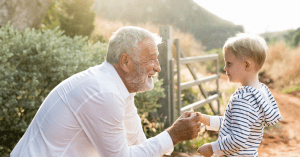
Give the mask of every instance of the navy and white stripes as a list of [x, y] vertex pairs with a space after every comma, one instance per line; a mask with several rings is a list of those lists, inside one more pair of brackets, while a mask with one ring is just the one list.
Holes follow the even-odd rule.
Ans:
[[[215, 155], [226, 156], [258, 156], [257, 148], [260, 144], [263, 137], [263, 130], [265, 126], [270, 126], [275, 124], [282, 119], [278, 108], [275, 100], [273, 96], [266, 85], [261, 84], [262, 88], [261, 91], [249, 86], [245, 86], [238, 88], [235, 92], [231, 97], [226, 109], [224, 116], [219, 116], [220, 126], [220, 130], [219, 137], [217, 141], [212, 143], [214, 149]], [[266, 94], [262, 94], [264, 90]], [[266, 95], [264, 100], [264, 95]]]

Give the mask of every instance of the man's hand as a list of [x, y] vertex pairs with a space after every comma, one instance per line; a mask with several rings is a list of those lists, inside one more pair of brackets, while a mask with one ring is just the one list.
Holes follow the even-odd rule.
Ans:
[[210, 143], [208, 143], [203, 145], [199, 148], [198, 148], [197, 152], [201, 154], [199, 155], [203, 155], [205, 157], [211, 157], [213, 155], [213, 151], [212, 147]]
[[194, 113], [194, 111], [189, 111], [182, 114], [174, 123], [171, 127], [167, 129], [167, 130], [173, 141], [173, 144], [174, 146], [179, 143], [179, 142], [193, 139], [197, 137], [200, 130], [201, 123], [200, 120], [200, 116]]

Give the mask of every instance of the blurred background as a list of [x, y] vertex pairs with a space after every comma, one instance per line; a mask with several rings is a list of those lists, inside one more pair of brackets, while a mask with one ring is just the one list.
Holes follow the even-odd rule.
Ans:
[[[274, 127], [266, 128], [264, 140], [259, 148], [260, 156], [297, 156], [300, 152], [300, 138], [296, 136], [300, 128], [299, 114], [300, 110], [300, 22], [298, 18], [300, 11], [296, 0], [279, 1], [275, 0], [254, 0], [250, 1], [230, 0], [225, 1], [219, 0], [206, 1], [202, 0], [107, 0], [0, 0], [0, 152], [0, 156], [8, 156], [26, 130], [39, 107], [50, 91], [59, 83], [70, 76], [89, 67], [102, 63], [105, 59], [107, 44], [112, 33], [124, 26], [134, 25], [158, 34], [160, 26], [172, 26], [173, 39], [180, 38], [181, 46], [187, 56], [195, 56], [213, 54], [219, 54], [221, 74], [224, 66], [223, 59], [222, 46], [228, 38], [240, 32], [245, 32], [259, 34], [267, 41], [269, 47], [265, 64], [260, 72], [260, 81], [269, 86], [274, 94], [284, 120]], [[160, 133], [164, 128], [161, 121], [150, 114], [162, 107], [158, 102], [159, 98], [164, 97], [161, 80], [155, 79], [155, 88], [151, 91], [137, 94], [135, 102], [142, 120], [143, 129], [148, 138]], [[203, 144], [216, 140], [218, 134], [214, 132], [204, 132], [195, 140], [183, 142], [177, 145], [172, 156], [199, 156], [196, 152], [197, 148]], [[221, 113], [224, 111], [230, 96], [239, 85], [228, 83], [226, 76], [222, 73], [220, 78], [221, 104]], [[191, 88], [182, 92], [184, 105], [202, 99], [199, 89]], [[200, 65], [196, 63], [197, 74], [204, 76], [214, 71], [212, 63], [208, 62]], [[206, 104], [200, 111], [207, 114], [213, 114]], [[189, 81], [192, 77], [183, 72], [182, 80]], [[209, 83], [204, 85], [205, 89], [209, 90], [214, 87]]]

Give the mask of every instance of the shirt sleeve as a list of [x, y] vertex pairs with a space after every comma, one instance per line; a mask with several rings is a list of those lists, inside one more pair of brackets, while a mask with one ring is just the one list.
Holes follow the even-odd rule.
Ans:
[[174, 149], [172, 140], [167, 131], [165, 131], [154, 137], [150, 138], [138, 145], [128, 146], [126, 134], [126, 130], [124, 125], [125, 107], [124, 99], [121, 98], [121, 96], [114, 93], [96, 94], [89, 98], [85, 103], [76, 113], [77, 118], [83, 129], [93, 145], [101, 156], [122, 156], [126, 157], [157, 156], [161, 156], [166, 153]]
[[221, 124], [222, 126], [223, 118], [225, 117], [221, 116], [210, 116], [210, 126], [206, 126], [206, 129], [208, 130], [215, 131], [219, 131], [220, 129]]
[[221, 137], [216, 141], [212, 143], [212, 147], [214, 152], [216, 156], [224, 155], [228, 155], [233, 153], [237, 151], [242, 148], [246, 150], [249, 146], [246, 145], [246, 143], [250, 134], [250, 128], [251, 126], [258, 118], [257, 112], [254, 109], [248, 102], [247, 100], [243, 99], [236, 99], [232, 101], [232, 103], [231, 107], [228, 112], [232, 112], [231, 113], [231, 117], [229, 113], [227, 116], [225, 112], [225, 121], [231, 121], [231, 126], [230, 130], [226, 128], [220, 128], [225, 130], [223, 131], [227, 133], [229, 133], [225, 136]]

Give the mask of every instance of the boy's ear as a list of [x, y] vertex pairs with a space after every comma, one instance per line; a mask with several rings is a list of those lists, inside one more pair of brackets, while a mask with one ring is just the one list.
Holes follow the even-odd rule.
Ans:
[[253, 66], [249, 60], [246, 60], [245, 63], [245, 70], [248, 71], [253, 67], [251, 66]]
[[130, 72], [130, 68], [129, 67], [130, 63], [130, 59], [128, 55], [129, 54], [122, 53], [120, 57], [119, 64], [122, 69], [126, 72]]

